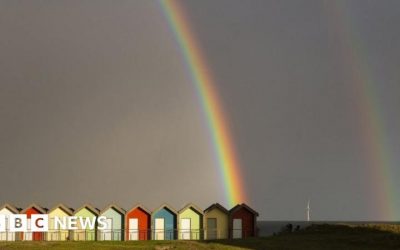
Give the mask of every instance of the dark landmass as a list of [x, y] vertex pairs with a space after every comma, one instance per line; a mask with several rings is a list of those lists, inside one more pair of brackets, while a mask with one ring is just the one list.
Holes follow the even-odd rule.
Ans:
[[0, 242], [0, 249], [154, 249], [158, 250], [181, 249], [266, 249], [306, 249], [310, 250], [317, 249], [361, 249], [365, 250], [374, 249], [400, 249], [400, 226], [388, 224], [366, 224], [356, 225], [344, 224], [340, 225], [336, 224], [315, 224], [303, 229], [290, 231], [284, 230], [280, 233], [273, 236], [238, 240], [195, 241], [149, 241], [127, 242]]

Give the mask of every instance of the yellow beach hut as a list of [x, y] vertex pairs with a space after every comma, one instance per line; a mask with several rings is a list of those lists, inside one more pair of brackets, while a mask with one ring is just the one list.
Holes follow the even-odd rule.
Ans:
[[73, 214], [73, 209], [68, 207], [63, 204], [58, 204], [50, 210], [48, 215], [49, 217], [49, 230], [46, 236], [46, 240], [49, 241], [62, 241], [69, 240], [71, 236], [70, 237], [71, 232], [67, 229], [67, 217], [72, 216]]
[[229, 211], [224, 207], [218, 203], [215, 203], [210, 206], [204, 210], [204, 231], [205, 235], [204, 236], [206, 240], [223, 239], [227, 239], [229, 236]]

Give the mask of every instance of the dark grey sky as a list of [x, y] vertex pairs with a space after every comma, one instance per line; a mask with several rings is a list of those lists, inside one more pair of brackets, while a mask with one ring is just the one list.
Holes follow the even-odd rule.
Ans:
[[[140, 201], [151, 209], [166, 201], [179, 209], [185, 202], [194, 202], [204, 207], [213, 202], [224, 200], [203, 117], [192, 86], [182, 64], [182, 58], [157, 2], [151, 1], [32, 1], [0, 0], [0, 7], [0, 202], [8, 201], [23, 206], [34, 201], [49, 207], [61, 201], [76, 207], [88, 201], [99, 207], [114, 201], [126, 208]], [[383, 144], [389, 154], [387, 168], [394, 180], [400, 178], [398, 166], [400, 159], [400, 118], [398, 111], [400, 96], [400, 30], [400, 1], [259, 1], [220, 0], [216, 1], [185, 1], [184, 5], [192, 26], [215, 78], [220, 95], [228, 116], [242, 167], [250, 205], [259, 211], [262, 219], [303, 219], [307, 200], [311, 199], [312, 219], [353, 220], [391, 219], [383, 208], [388, 204], [377, 204], [380, 184], [372, 174], [370, 161], [371, 157], [365, 149], [361, 131], [367, 121], [360, 119], [360, 103], [353, 75], [360, 67], [369, 69], [361, 78], [371, 80], [382, 120]], [[400, 204], [395, 190], [391, 190], [395, 213]], [[347, 54], [357, 48], [362, 56], [352, 59]]]

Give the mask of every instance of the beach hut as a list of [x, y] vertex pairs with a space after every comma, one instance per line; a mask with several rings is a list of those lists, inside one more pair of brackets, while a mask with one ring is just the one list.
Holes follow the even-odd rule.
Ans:
[[146, 240], [150, 239], [151, 227], [151, 213], [147, 209], [140, 205], [138, 205], [129, 210], [126, 215], [125, 224], [125, 228], [126, 232], [125, 239], [128, 240]]
[[0, 215], [4, 215], [5, 217], [5, 232], [0, 232], [0, 241], [14, 241], [17, 239], [16, 234], [15, 232], [9, 232], [9, 219], [10, 215], [17, 214], [19, 214], [19, 209], [14, 206], [10, 204], [7, 203], [0, 207]]
[[202, 239], [203, 219], [203, 214], [202, 210], [197, 207], [193, 204], [188, 204], [178, 212], [178, 239], [189, 240], [198, 240]]
[[99, 236], [99, 240], [107, 240], [120, 241], [124, 239], [124, 235], [123, 231], [124, 227], [124, 222], [125, 224], [124, 218], [126, 211], [118, 206], [113, 204], [111, 204], [101, 211], [99, 216], [103, 216], [106, 217], [106, 228], [104, 229], [99, 229], [98, 232]]
[[[50, 210], [48, 214], [49, 218], [49, 227], [48, 232], [46, 237], [47, 241], [62, 241], [69, 240], [70, 238], [70, 234], [71, 232], [67, 229], [65, 229], [67, 225], [67, 217], [72, 216], [74, 212], [72, 208], [69, 208], [63, 204], [58, 204]], [[58, 226], [56, 228], [56, 222]]]
[[251, 237], [256, 236], [256, 221], [258, 213], [248, 206], [243, 203], [235, 206], [229, 211], [230, 217], [229, 223], [230, 223], [229, 227], [231, 230], [231, 238], [236, 239]]
[[27, 216], [27, 221], [28, 229], [25, 233], [21, 233], [21, 239], [25, 240], [26, 241], [37, 241], [44, 240], [44, 232], [37, 232], [31, 231], [30, 225], [31, 223], [31, 216], [35, 214], [45, 214], [47, 213], [47, 209], [39, 206], [36, 204], [32, 204], [28, 206], [28, 207], [21, 211], [21, 214], [26, 214]]
[[204, 210], [204, 229], [205, 233], [204, 236], [206, 240], [223, 239], [227, 239], [229, 235], [229, 211], [224, 207], [218, 203], [215, 203], [210, 206]]
[[97, 223], [97, 218], [99, 214], [99, 210], [88, 204], [84, 204], [81, 208], [77, 209], [74, 215], [75, 216], [77, 217], [77, 230], [74, 230], [73, 236], [73, 240], [78, 241], [93, 241], [97, 239], [96, 233]]
[[177, 213], [174, 209], [169, 206], [165, 204], [156, 209], [152, 214], [152, 219], [153, 239], [156, 240], [171, 240], [176, 239], [176, 225]]

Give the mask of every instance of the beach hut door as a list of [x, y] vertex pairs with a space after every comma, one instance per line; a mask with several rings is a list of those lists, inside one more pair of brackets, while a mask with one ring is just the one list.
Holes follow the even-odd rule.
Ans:
[[130, 231], [129, 236], [129, 240], [138, 240], [138, 233], [139, 235], [138, 228], [138, 219], [136, 218], [131, 218], [133, 219], [129, 219], [129, 227]]
[[238, 239], [242, 238], [242, 219], [233, 219], [233, 237], [234, 239]]
[[207, 239], [217, 239], [217, 219], [215, 218], [208, 218], [207, 221]]
[[164, 240], [164, 218], [156, 218], [155, 221], [155, 239], [158, 240]]
[[181, 229], [182, 239], [186, 240], [190, 240], [191, 225], [191, 221], [190, 218], [183, 218], [181, 221]]
[[106, 221], [107, 227], [106, 225], [106, 230], [104, 230], [104, 240], [112, 240], [112, 231], [113, 233], [112, 226], [112, 218], [107, 218]]
[[31, 226], [30, 227], [31, 223], [31, 219], [29, 219], [31, 218], [27, 219], [27, 232], [24, 233], [24, 240], [28, 241], [32, 241], [32, 237]]
[[5, 231], [6, 232], [0, 232], [0, 241], [14, 241], [15, 239], [15, 233], [11, 232], [9, 232], [9, 225], [8, 218], [6, 215], [5, 221], [5, 225], [4, 223], [5, 229], [4, 227]]

